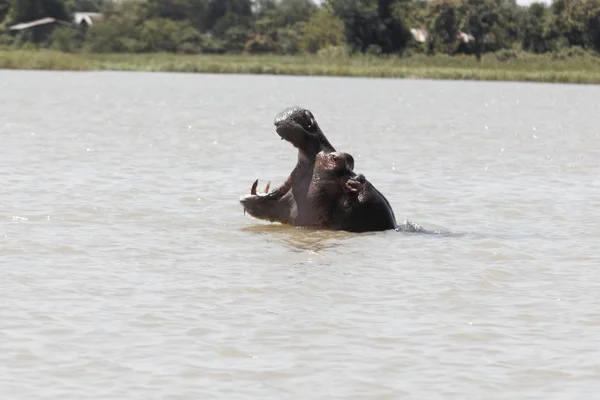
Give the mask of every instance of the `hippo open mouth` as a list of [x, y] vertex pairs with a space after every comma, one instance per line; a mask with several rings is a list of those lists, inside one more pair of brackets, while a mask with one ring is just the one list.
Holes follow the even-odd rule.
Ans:
[[[245, 211], [256, 218], [273, 222], [277, 221], [283, 223], [292, 224], [297, 210], [297, 203], [298, 192], [308, 188], [311, 177], [315, 159], [318, 153], [322, 151], [327, 153], [336, 151], [321, 130], [312, 113], [308, 110], [297, 106], [285, 109], [276, 116], [274, 121], [275, 129], [281, 140], [286, 140], [298, 149], [298, 162], [294, 169], [284, 183], [269, 192], [270, 182], [266, 185], [264, 192], [257, 192], [258, 178], [251, 187], [250, 194], [242, 197], [240, 201]], [[296, 182], [293, 188], [292, 182]]]

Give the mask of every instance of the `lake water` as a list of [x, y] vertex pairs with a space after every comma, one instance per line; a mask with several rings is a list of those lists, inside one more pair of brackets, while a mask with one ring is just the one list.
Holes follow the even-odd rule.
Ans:
[[[0, 392], [5, 399], [461, 399], [592, 399], [600, 390], [600, 149], [598, 100], [600, 87], [507, 83], [143, 73], [0, 71]], [[296, 162], [296, 150], [276, 135], [272, 121], [279, 111], [295, 103], [310, 109], [334, 146], [355, 156], [357, 172], [363, 173], [390, 200], [399, 221], [407, 219], [428, 228], [450, 231], [457, 235], [431, 236], [395, 232], [356, 234], [304, 230], [260, 221], [244, 214], [238, 201], [256, 180], [281, 184]]]

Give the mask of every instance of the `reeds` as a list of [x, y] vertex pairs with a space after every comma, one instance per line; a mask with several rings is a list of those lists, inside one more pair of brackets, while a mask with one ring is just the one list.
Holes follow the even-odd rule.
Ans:
[[83, 56], [44, 50], [14, 50], [4, 51], [0, 50], [0, 69], [24, 69], [47, 70], [69, 70], [76, 71], [89, 70], [93, 68], [89, 61]]
[[160, 53], [140, 54], [64, 53], [46, 50], [0, 50], [0, 68], [64, 70], [106, 70], [129, 71], [256, 74], [392, 78], [443, 79], [577, 83], [600, 84], [600, 57], [589, 55], [579, 55], [575, 57], [566, 57], [558, 55], [535, 55], [527, 53], [512, 53], [486, 54], [479, 64], [473, 56], [417, 55], [409, 57], [341, 56], [298, 55], [294, 56], [260, 55], [185, 55]]

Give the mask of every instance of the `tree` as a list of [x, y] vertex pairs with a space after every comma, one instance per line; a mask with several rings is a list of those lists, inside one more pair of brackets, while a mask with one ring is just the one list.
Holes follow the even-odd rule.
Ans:
[[555, 28], [554, 16], [551, 9], [547, 7], [544, 3], [533, 3], [528, 7], [525, 17], [522, 46], [524, 50], [536, 53], [542, 53], [551, 51], [553, 46], [552, 42], [557, 39], [558, 33]]
[[104, 15], [103, 21], [99, 22], [91, 29], [87, 32], [85, 46], [89, 51], [96, 52], [134, 52], [139, 51], [140, 47], [139, 43], [140, 29], [141, 24], [145, 21], [142, 4], [136, 1], [125, 1], [121, 4], [110, 1], [103, 4], [101, 10]]
[[427, 14], [428, 16], [426, 25], [429, 33], [430, 51], [435, 52], [438, 46], [442, 48], [445, 53], [449, 54], [453, 54], [456, 50], [458, 46], [458, 41], [457, 39], [462, 21], [460, 0], [434, 0], [429, 4]]
[[523, 27], [526, 14], [522, 7], [517, 4], [515, 0], [501, 0], [498, 5], [498, 11], [499, 18], [497, 23], [492, 27], [490, 41], [487, 43], [486, 50], [495, 51], [501, 49], [510, 48], [521, 43], [522, 41]]
[[141, 4], [142, 10], [147, 19], [159, 18], [163, 18], [181, 21], [185, 20], [190, 21], [197, 30], [204, 30], [204, 17], [208, 4], [208, 0], [147, 0]]
[[417, 24], [418, 14], [418, 3], [413, 0], [378, 0], [377, 12], [383, 26], [380, 44], [383, 53], [401, 52], [406, 48], [411, 36], [410, 31], [411, 25]]
[[463, 4], [462, 12], [464, 16], [464, 29], [474, 37], [474, 50], [478, 62], [480, 62], [484, 46], [484, 42], [495, 26], [500, 20], [499, 7], [502, 0], [465, 0]]
[[29, 21], [47, 17], [52, 17], [61, 20], [70, 20], [67, 10], [63, 1], [61, 0], [12, 0], [10, 10], [8, 17], [10, 23], [16, 23]]
[[326, 5], [331, 7], [335, 15], [343, 21], [345, 31], [346, 41], [353, 51], [365, 52], [369, 48], [381, 48], [379, 40], [383, 35], [384, 26], [377, 13], [377, 2], [373, 0], [330, 0]]
[[[70, 18], [64, 3], [62, 0], [12, 0], [10, 4], [10, 8], [6, 16], [6, 23], [13, 24], [35, 20], [47, 17], [50, 17], [69, 22]], [[39, 43], [45, 40], [51, 32], [49, 29], [32, 29], [30, 33], [30, 37], [33, 42]]]
[[344, 25], [342, 21], [334, 15], [330, 8], [325, 7], [320, 9], [312, 16], [304, 27], [301, 43], [301, 50], [313, 53], [328, 46], [337, 46], [345, 44], [344, 35]]
[[252, 0], [208, 0], [204, 16], [204, 21], [203, 25], [206, 30], [213, 31], [218, 35], [222, 35], [230, 28], [242, 26], [247, 27], [250, 25], [250, 20], [252, 16]]
[[281, 0], [277, 2], [270, 0], [262, 0], [256, 3], [256, 11], [255, 15], [253, 44], [250, 48], [254, 49], [259, 48], [264, 51], [269, 48], [274, 48], [277, 53], [284, 54], [294, 54], [299, 50], [300, 36], [303, 32], [304, 26], [318, 8], [311, 0]]
[[307, 22], [317, 9], [317, 6], [310, 0], [280, 0], [278, 3], [274, 13], [276, 25], [279, 27], [290, 27], [302, 22]]
[[10, 5], [10, 0], [0, 0], [0, 27], [8, 14], [11, 4]]
[[596, 0], [554, 0], [551, 6], [556, 17], [557, 27], [559, 31], [567, 40], [570, 46], [580, 46], [584, 48], [594, 48], [600, 51], [600, 3]]
[[586, 26], [588, 30], [589, 41], [590, 45], [597, 51], [600, 52], [600, 2], [596, 1], [588, 0], [588, 6], [586, 12]]

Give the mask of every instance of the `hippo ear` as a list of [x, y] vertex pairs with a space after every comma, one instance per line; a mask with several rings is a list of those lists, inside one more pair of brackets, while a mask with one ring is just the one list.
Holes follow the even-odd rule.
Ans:
[[308, 120], [308, 123], [307, 128], [311, 129], [315, 127], [316, 126], [316, 122], [311, 112], [307, 110], [305, 110], [305, 114]]

